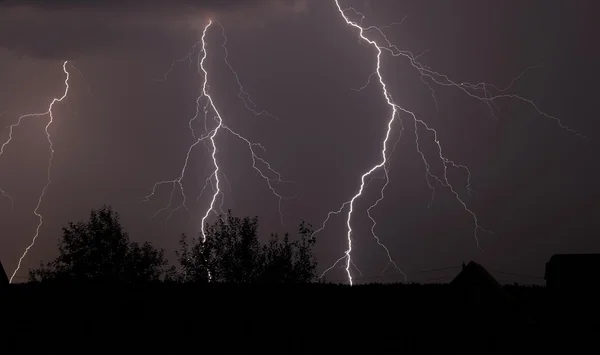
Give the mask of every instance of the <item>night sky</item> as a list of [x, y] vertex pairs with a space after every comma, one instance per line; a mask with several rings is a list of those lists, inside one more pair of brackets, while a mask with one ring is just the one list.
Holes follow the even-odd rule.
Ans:
[[[174, 60], [185, 56], [199, 39], [209, 17], [225, 26], [229, 61], [259, 111], [266, 108], [273, 116], [256, 116], [244, 107], [234, 75], [225, 63], [221, 28], [212, 25], [206, 36], [210, 93], [228, 126], [267, 149], [261, 156], [290, 183], [273, 185], [280, 195], [299, 198], [282, 201], [283, 227], [280, 222], [277, 199], [253, 169], [247, 144], [225, 132], [217, 136], [219, 163], [226, 176], [224, 207], [239, 216], [258, 215], [263, 239], [273, 232], [294, 231], [302, 218], [319, 228], [329, 211], [336, 210], [358, 191], [361, 175], [377, 163], [390, 112], [376, 79], [361, 92], [356, 92], [375, 69], [375, 53], [341, 17], [333, 0], [207, 1], [72, 1], [55, 1], [0, 1], [0, 125], [7, 128], [23, 114], [46, 111], [49, 102], [64, 92], [63, 60], [70, 60], [71, 88], [68, 98], [55, 106], [51, 133], [55, 151], [51, 184], [39, 210], [45, 218], [37, 242], [24, 260], [16, 281], [23, 281], [28, 269], [54, 257], [62, 225], [88, 218], [90, 209], [109, 203], [121, 214], [123, 225], [135, 241], [150, 241], [173, 256], [181, 233], [197, 236], [209, 194], [194, 202], [211, 171], [210, 151], [201, 144], [193, 151], [183, 183], [191, 212], [180, 209], [165, 223], [170, 211], [151, 216], [169, 203], [170, 186], [161, 186], [149, 202], [142, 202], [157, 181], [177, 179], [192, 139], [187, 122], [194, 116], [203, 79], [187, 61], [177, 64], [164, 82], [160, 82]], [[382, 55], [382, 73], [394, 100], [436, 129], [446, 157], [470, 168], [473, 196], [467, 194], [464, 170], [449, 169], [450, 182], [489, 233], [479, 233], [481, 250], [477, 249], [471, 218], [448, 190], [437, 184], [434, 203], [425, 179], [425, 167], [416, 150], [412, 118], [403, 115], [405, 130], [390, 161], [390, 182], [385, 191], [386, 198], [371, 212], [377, 221], [376, 232], [410, 282], [449, 281], [457, 269], [426, 273], [421, 270], [453, 267], [471, 259], [484, 264], [502, 282], [543, 283], [542, 279], [508, 274], [543, 276], [545, 262], [555, 253], [600, 252], [598, 209], [594, 199], [599, 196], [597, 89], [599, 56], [595, 36], [600, 30], [595, 14], [600, 11], [597, 1], [458, 1], [339, 0], [343, 7], [353, 6], [366, 15], [363, 25], [383, 26], [406, 19], [400, 25], [382, 28], [392, 43], [417, 55], [421, 63], [459, 82], [488, 83], [504, 88], [527, 67], [536, 66], [515, 82], [510, 92], [532, 100], [539, 108], [590, 139], [585, 140], [565, 130], [521, 100], [498, 99], [495, 118], [487, 105], [454, 88], [435, 86], [438, 110], [427, 86], [406, 58]], [[0, 187], [14, 199], [14, 210], [9, 199], [0, 199], [0, 260], [10, 274], [26, 246], [31, 242], [38, 221], [33, 212], [45, 182], [49, 152], [44, 130], [48, 117], [28, 118], [18, 127], [0, 159]], [[377, 200], [383, 181], [375, 178], [355, 205], [353, 259], [363, 275], [355, 274], [357, 281], [403, 281], [397, 270], [379, 278], [388, 258], [370, 234], [371, 223], [365, 210]], [[338, 215], [319, 233], [316, 248], [320, 272], [332, 264], [346, 249], [345, 213]], [[421, 134], [420, 144], [437, 174], [442, 169], [431, 134]], [[327, 274], [328, 280], [345, 282], [345, 270], [338, 268]], [[176, 193], [172, 207], [178, 207], [181, 197]], [[389, 141], [398, 141], [396, 125]], [[5, 128], [1, 142], [9, 138]]]

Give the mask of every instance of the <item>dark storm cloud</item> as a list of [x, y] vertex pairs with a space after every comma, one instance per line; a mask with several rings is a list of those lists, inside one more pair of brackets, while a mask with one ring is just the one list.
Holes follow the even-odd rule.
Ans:
[[145, 46], [159, 38], [167, 39], [173, 36], [182, 36], [186, 31], [199, 30], [209, 17], [234, 17], [238, 23], [255, 24], [274, 14], [305, 11], [307, 3], [303, 0], [230, 0], [226, 1], [212, 0], [112, 0], [97, 1], [65, 0], [50, 1], [34, 0], [0, 0], [0, 47], [36, 57], [60, 59], [73, 59], [80, 54], [107, 50], [134, 49]]
[[183, 8], [208, 9], [216, 10], [221, 9], [233, 8], [241, 6], [248, 7], [265, 4], [273, 1], [265, 0], [229, 0], [225, 1], [221, 0], [94, 0], [53, 0], [0, 0], [0, 6], [12, 7], [25, 6], [39, 8], [49, 10], [79, 10], [83, 9], [104, 10], [136, 10], [154, 8], [169, 11], [178, 11]]

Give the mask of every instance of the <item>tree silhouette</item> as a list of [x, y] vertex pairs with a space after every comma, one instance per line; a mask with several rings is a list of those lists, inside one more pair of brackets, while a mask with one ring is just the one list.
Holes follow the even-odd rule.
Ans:
[[246, 218], [233, 217], [230, 210], [226, 216], [219, 216], [217, 221], [211, 225], [206, 225], [206, 241], [200, 237], [194, 240], [192, 246], [188, 245], [187, 237], [183, 234], [180, 242], [181, 248], [177, 254], [181, 267], [180, 282], [207, 282], [260, 283], [308, 283], [316, 280], [316, 259], [312, 251], [315, 241], [312, 237], [312, 228], [303, 221], [299, 226], [298, 231], [300, 238], [291, 242], [288, 234], [281, 240], [277, 234], [272, 234], [268, 244], [261, 245], [258, 238], [258, 218]]
[[30, 269], [29, 274], [30, 281], [90, 281], [139, 283], [159, 280], [162, 275], [168, 276], [170, 271], [166, 269], [168, 262], [165, 257], [163, 249], [157, 249], [147, 242], [140, 246], [138, 243], [130, 241], [128, 235], [121, 226], [119, 215], [109, 206], [104, 206], [99, 209], [92, 210], [89, 221], [76, 223], [70, 222], [68, 227], [63, 227], [63, 235], [58, 244], [59, 254], [57, 258], [45, 265], [42, 262], [39, 269]]

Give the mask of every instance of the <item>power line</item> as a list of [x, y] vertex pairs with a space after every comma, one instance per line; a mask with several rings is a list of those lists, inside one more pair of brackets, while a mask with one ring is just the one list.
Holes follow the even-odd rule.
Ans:
[[[486, 269], [491, 272], [509, 276], [513, 276], [538, 280], [543, 280], [545, 277], [523, 274], [503, 271], [495, 269]], [[413, 275], [418, 274], [443, 271], [454, 270], [462, 267], [462, 265], [455, 265], [451, 266], [439, 268], [418, 270], [412, 273]], [[374, 276], [369, 276], [365, 277], [361, 276], [355, 277], [355, 281], [365, 281], [387, 279], [395, 278], [401, 275], [378, 275]], [[413, 280], [413, 282], [420, 283], [424, 283], [440, 281], [451, 279], [453, 279], [456, 275], [424, 279], [426, 280]], [[333, 280], [327, 280], [327, 282], [333, 283], [344, 282], [348, 280], [344, 279], [335, 279]], [[500, 283], [515, 283], [515, 280], [497, 279]], [[409, 276], [409, 281], [412, 281]]]
[[420, 270], [415, 273], [418, 273], [433, 272], [438, 271], [442, 271], [454, 269], [461, 268], [462, 266], [463, 265], [460, 265], [456, 266], [451, 266], [443, 268], [431, 269]]
[[522, 277], [536, 279], [544, 279], [544, 277], [539, 276], [535, 276], [523, 274], [513, 273], [501, 271], [499, 270], [489, 269], [490, 271], [506, 275]]

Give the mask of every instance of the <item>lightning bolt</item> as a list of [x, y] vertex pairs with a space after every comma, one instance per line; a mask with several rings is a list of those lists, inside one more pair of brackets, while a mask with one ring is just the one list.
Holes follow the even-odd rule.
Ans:
[[4, 152], [4, 148], [11, 142], [14, 128], [18, 127], [23, 120], [28, 118], [37, 117], [48, 116], [49, 120], [45, 127], [45, 132], [49, 146], [50, 154], [47, 171], [47, 181], [38, 199], [37, 205], [33, 212], [39, 221], [37, 225], [36, 230], [30, 245], [25, 250], [21, 257], [19, 259], [18, 264], [9, 281], [11, 283], [21, 266], [23, 260], [35, 243], [37, 238], [38, 238], [40, 229], [43, 224], [43, 217], [39, 210], [46, 192], [51, 183], [51, 171], [54, 154], [53, 143], [49, 131], [49, 129], [54, 120], [53, 111], [52, 111], [55, 104], [63, 101], [67, 97], [69, 90], [69, 81], [70, 75], [67, 69], [68, 61], [64, 61], [62, 67], [63, 71], [65, 74], [65, 89], [63, 95], [59, 98], [54, 98], [50, 103], [47, 111], [40, 113], [33, 113], [20, 116], [17, 122], [10, 126], [8, 140], [0, 147], [0, 156]]
[[[463, 170], [467, 173], [466, 190], [470, 195], [473, 191], [471, 185], [471, 172], [467, 166], [455, 162], [444, 155], [442, 145], [439, 140], [437, 131], [411, 111], [396, 104], [381, 73], [381, 58], [384, 52], [396, 57], [402, 57], [408, 60], [411, 66], [419, 72], [421, 82], [429, 88], [434, 104], [438, 108], [436, 94], [431, 83], [446, 87], [451, 87], [461, 90], [467, 95], [486, 104], [490, 110], [492, 116], [495, 117], [496, 100], [505, 99], [516, 99], [530, 106], [540, 115], [555, 121], [559, 127], [583, 138], [587, 138], [561, 122], [558, 118], [544, 112], [531, 100], [516, 94], [505, 93], [528, 70], [536, 67], [529, 67], [520, 75], [514, 78], [508, 86], [501, 89], [496, 86], [484, 83], [475, 84], [464, 82], [455, 82], [446, 75], [437, 72], [417, 61], [428, 50], [416, 56], [409, 51], [401, 50], [390, 42], [380, 27], [374, 26], [363, 26], [364, 15], [352, 7], [344, 9], [340, 4], [340, 0], [334, 0], [337, 10], [346, 24], [357, 31], [360, 39], [376, 50], [376, 68], [362, 87], [351, 90], [360, 91], [370, 85], [373, 78], [376, 77], [381, 88], [383, 97], [390, 110], [385, 136], [382, 142], [381, 159], [360, 177], [360, 188], [351, 199], [342, 203], [339, 209], [329, 212], [320, 229], [316, 230], [313, 235], [323, 230], [330, 218], [341, 213], [347, 208], [346, 229], [347, 251], [321, 274], [321, 278], [340, 263], [345, 260], [345, 268], [349, 284], [353, 285], [352, 267], [356, 268], [352, 259], [353, 238], [352, 220], [355, 202], [362, 194], [376, 171], [383, 170], [384, 183], [377, 201], [367, 209], [367, 214], [372, 223], [371, 232], [378, 245], [384, 249], [388, 258], [388, 263], [382, 273], [392, 266], [402, 273], [406, 282], [406, 276], [392, 258], [389, 250], [380, 240], [375, 231], [376, 222], [370, 213], [384, 198], [384, 192], [389, 183], [389, 160], [393, 150], [388, 155], [388, 144], [394, 123], [397, 119], [402, 126], [401, 114], [410, 117], [414, 123], [415, 145], [425, 167], [425, 179], [432, 192], [432, 202], [435, 197], [435, 183], [449, 190], [467, 214], [473, 219], [473, 234], [478, 249], [480, 248], [478, 231], [487, 231], [481, 227], [477, 216], [468, 206], [448, 179], [447, 172], [449, 167]], [[420, 147], [420, 131], [432, 135], [437, 149], [437, 157], [442, 164], [443, 172], [438, 176], [431, 171], [431, 165]], [[377, 33], [383, 42], [383, 45], [366, 35], [373, 32]], [[350, 19], [346, 12], [352, 12], [361, 19], [357, 22]]]
[[229, 54], [226, 47], [227, 39], [225, 34], [225, 30], [223, 25], [219, 23], [222, 31], [222, 35], [224, 39], [222, 47], [225, 52], [224, 60], [226, 64], [234, 75], [239, 88], [238, 97], [244, 104], [247, 110], [251, 112], [256, 116], [265, 115], [278, 120], [278, 117], [271, 114], [268, 110], [264, 109], [259, 110], [254, 102], [251, 98], [249, 94], [245, 91], [241, 82], [238, 74], [228, 60]]
[[[224, 193], [221, 187], [223, 179], [227, 183], [227, 179], [220, 166], [217, 158], [218, 148], [218, 138], [223, 133], [228, 133], [245, 143], [249, 152], [252, 167], [265, 182], [270, 192], [277, 198], [279, 215], [281, 224], [284, 224], [282, 209], [282, 202], [297, 196], [287, 197], [279, 194], [276, 189], [276, 184], [293, 183], [293, 181], [283, 180], [282, 175], [265, 159], [259, 154], [258, 150], [266, 152], [265, 147], [260, 144], [249, 139], [226, 124], [209, 91], [209, 73], [204, 65], [208, 55], [206, 37], [210, 28], [215, 22], [209, 20], [202, 33], [201, 40], [194, 45], [186, 57], [175, 60], [164, 78], [172, 71], [175, 63], [190, 60], [196, 51], [196, 47], [200, 47], [197, 62], [197, 71], [203, 78], [201, 94], [196, 98], [196, 114], [187, 122], [194, 141], [190, 146], [187, 152], [183, 167], [178, 177], [174, 180], [159, 181], [154, 185], [150, 194], [145, 197], [144, 201], [149, 201], [156, 193], [158, 187], [165, 184], [171, 184], [172, 188], [167, 206], [157, 211], [152, 217], [156, 217], [160, 212], [171, 209], [168, 219], [179, 209], [185, 209], [191, 214], [187, 205], [187, 201], [182, 182], [186, 172], [190, 156], [195, 147], [202, 142], [211, 154], [212, 169], [196, 201], [197, 202], [210, 185], [212, 192], [209, 205], [203, 213], [201, 220], [201, 226], [202, 241], [206, 240], [205, 224], [212, 213], [222, 212], [224, 200]], [[223, 25], [217, 22], [224, 40], [221, 45], [225, 53], [224, 61], [233, 74], [239, 87], [238, 97], [243, 103], [246, 108], [256, 116], [264, 115], [278, 119], [266, 110], [259, 110], [243, 87], [238, 74], [228, 60], [228, 53], [226, 45], [227, 39]], [[197, 137], [193, 126], [200, 117], [202, 111], [204, 115], [204, 126], [205, 132]], [[173, 209], [171, 208], [176, 190], [182, 195], [182, 203]], [[215, 121], [216, 127], [209, 129], [209, 121]], [[206, 101], [203, 106], [202, 100]]]
[[[7, 141], [0, 147], [0, 158], [4, 152], [4, 148], [12, 138], [12, 133], [14, 126], [15, 125], [10, 125], [9, 128], [9, 137]], [[0, 195], [10, 200], [11, 204], [11, 209], [14, 209], [14, 201], [11, 196], [8, 195], [4, 190], [0, 188]], [[6, 111], [2, 111], [1, 113], [0, 111], [0, 118], [4, 115]]]

